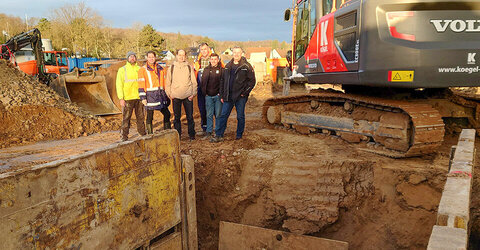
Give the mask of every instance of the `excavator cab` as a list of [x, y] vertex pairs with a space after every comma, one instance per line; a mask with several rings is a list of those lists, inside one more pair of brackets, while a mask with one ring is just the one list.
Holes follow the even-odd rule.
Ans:
[[329, 83], [384, 88], [404, 88], [408, 89], [427, 88], [472, 87], [480, 85], [474, 73], [478, 73], [476, 58], [480, 44], [478, 37], [480, 30], [480, 2], [461, 0], [453, 2], [422, 0], [411, 3], [400, 0], [297, 0], [294, 7], [293, 28], [292, 34], [294, 43], [293, 58], [296, 70], [310, 83]]
[[67, 53], [63, 51], [44, 51], [43, 54], [45, 62], [45, 69], [46, 73], [59, 75], [68, 73], [68, 64]]

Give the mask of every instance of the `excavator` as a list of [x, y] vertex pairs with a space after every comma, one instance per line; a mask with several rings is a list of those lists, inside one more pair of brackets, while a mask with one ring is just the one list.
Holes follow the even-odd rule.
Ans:
[[[20, 34], [15, 36], [10, 39], [4, 44], [0, 45], [0, 59], [10, 60], [14, 64], [18, 66], [24, 73], [38, 77], [39, 80], [44, 83], [49, 84], [51, 80], [51, 76], [46, 73], [45, 66], [45, 61], [42, 55], [42, 44], [40, 32], [38, 29], [34, 29]], [[31, 46], [32, 51], [35, 56], [35, 60], [19, 63], [16, 62], [15, 57], [15, 53], [18, 52], [20, 53], [22, 48], [27, 48], [25, 47]]]
[[[25, 73], [37, 77], [39, 81], [44, 83], [52, 88], [60, 95], [68, 100], [76, 103], [83, 108], [95, 115], [107, 115], [120, 113], [119, 109], [113, 102], [107, 88], [105, 77], [100, 75], [96, 75], [95, 72], [80, 72], [78, 69], [72, 72], [68, 73], [68, 65], [66, 52], [58, 51], [42, 51], [42, 43], [41, 34], [39, 30], [35, 28], [31, 30], [17, 35], [11, 38], [4, 44], [0, 45], [0, 59], [9, 60]], [[23, 53], [30, 50], [30, 46], [35, 60], [28, 60], [24, 62], [16, 62], [16, 55]]]
[[[433, 153], [442, 143], [447, 123], [459, 124], [480, 129], [480, 105], [476, 94], [464, 89], [480, 86], [480, 66], [476, 62], [480, 48], [480, 2], [461, 0], [293, 0], [293, 8], [285, 10], [285, 22], [293, 16], [292, 49], [292, 75], [284, 79], [284, 96], [268, 99], [263, 105], [263, 119], [270, 126], [294, 129], [301, 133], [322, 133], [338, 136], [357, 145], [359, 149], [395, 158], [418, 156]], [[342, 91], [320, 90], [299, 94], [288, 94], [291, 85], [306, 84], [341, 84]]]

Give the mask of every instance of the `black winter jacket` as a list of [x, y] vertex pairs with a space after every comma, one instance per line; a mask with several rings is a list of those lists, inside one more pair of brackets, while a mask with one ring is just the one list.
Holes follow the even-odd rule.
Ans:
[[232, 66], [234, 60], [233, 59], [226, 65], [224, 69], [220, 86], [220, 97], [225, 101], [232, 101], [234, 102], [238, 100], [240, 96], [248, 97], [250, 93], [255, 86], [256, 81], [255, 76], [254, 70], [250, 63], [248, 63], [245, 57], [242, 57], [239, 62], [239, 65], [235, 72], [235, 78], [233, 84], [233, 88], [231, 92], [232, 96], [230, 96], [229, 82], [230, 78], [230, 70]]
[[219, 62], [216, 67], [213, 67], [210, 63], [203, 71], [201, 81], [200, 83], [202, 92], [203, 93], [209, 96], [215, 96], [219, 94], [220, 85], [222, 76], [223, 69]]

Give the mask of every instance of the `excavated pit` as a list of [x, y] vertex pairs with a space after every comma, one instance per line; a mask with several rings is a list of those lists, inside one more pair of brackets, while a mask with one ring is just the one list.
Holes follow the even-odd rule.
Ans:
[[447, 134], [442, 145], [435, 154], [412, 158], [394, 159], [362, 151], [339, 137], [334, 137], [321, 134], [302, 135], [290, 130], [266, 129], [262, 121], [261, 114], [263, 100], [272, 96], [272, 87], [264, 83], [256, 86], [247, 104], [246, 113], [246, 131], [242, 140], [235, 140], [236, 114], [232, 112], [225, 135], [225, 141], [221, 143], [209, 143], [204, 139], [181, 143], [182, 152], [191, 155], [195, 162], [199, 249], [218, 249], [219, 225], [220, 220], [349, 242], [349, 249], [426, 249], [435, 219], [438, 206], [448, 170], [450, 147], [456, 144], [458, 135]]
[[[387, 249], [407, 248], [412, 249], [425, 249], [434, 224], [448, 165], [448, 152], [440, 153], [436, 156], [395, 160], [359, 151], [339, 138], [333, 138], [322, 136], [304, 136], [289, 132], [259, 128], [257, 122], [249, 123], [251, 131], [244, 139], [237, 141], [228, 138], [234, 136], [233, 128], [226, 135], [227, 140], [220, 144], [213, 144], [200, 140], [187, 144], [182, 144], [182, 150], [192, 155], [195, 161], [196, 178], [198, 228], [200, 249], [216, 249], [218, 240], [218, 227], [220, 220], [344, 241], [348, 242], [351, 249], [368, 249], [380, 247]], [[231, 128], [236, 127], [233, 120]], [[446, 144], [444, 150], [448, 151]]]

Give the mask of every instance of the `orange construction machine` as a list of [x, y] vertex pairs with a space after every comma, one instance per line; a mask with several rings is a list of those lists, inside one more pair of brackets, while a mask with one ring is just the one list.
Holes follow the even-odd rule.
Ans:
[[[29, 75], [38, 76], [39, 80], [47, 84], [49, 84], [51, 80], [57, 77], [58, 75], [68, 73], [68, 66], [67, 53], [60, 51], [42, 51], [42, 41], [40, 31], [36, 28], [29, 31], [22, 33], [11, 38], [4, 44], [0, 45], [0, 58], [8, 60], [15, 64], [24, 72]], [[17, 60], [16, 57], [21, 58], [21, 60]]]
[[11, 38], [4, 44], [0, 45], [0, 59], [4, 59], [9, 60], [16, 65], [27, 74], [35, 76], [42, 82], [48, 85], [64, 98], [76, 103], [88, 111], [95, 115], [107, 115], [120, 113], [120, 111], [113, 102], [108, 92], [104, 76], [93, 74], [95, 73], [81, 73], [78, 71], [68, 73], [68, 66], [67, 53], [62, 51], [55, 51], [51, 50], [47, 51], [42, 51], [42, 41], [40, 31], [36, 28], [29, 31], [22, 33]]

